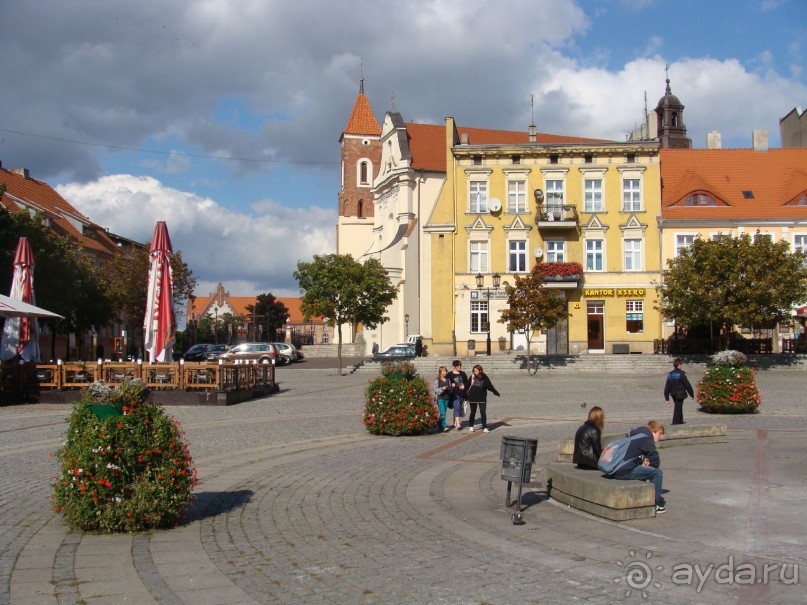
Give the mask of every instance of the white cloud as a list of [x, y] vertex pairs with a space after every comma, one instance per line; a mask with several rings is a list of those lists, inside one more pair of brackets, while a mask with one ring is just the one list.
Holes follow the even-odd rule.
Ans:
[[[166, 221], [174, 248], [182, 251], [183, 257], [199, 280], [201, 292], [222, 281], [233, 295], [248, 295], [269, 291], [278, 295], [297, 295], [296, 283], [292, 276], [298, 260], [310, 260], [314, 255], [332, 252], [335, 247], [335, 215], [333, 210], [315, 207], [293, 208], [267, 200], [253, 204], [253, 213], [247, 214], [224, 208], [213, 200], [167, 187], [155, 178], [113, 175], [85, 184], [74, 183], [57, 186], [59, 193], [95, 222], [122, 236], [145, 243], [150, 240], [157, 220]], [[236, 292], [233, 284], [241, 284], [246, 291]]]

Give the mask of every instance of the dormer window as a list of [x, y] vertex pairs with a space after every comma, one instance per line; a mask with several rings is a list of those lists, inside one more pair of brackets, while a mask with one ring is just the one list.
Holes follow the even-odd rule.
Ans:
[[695, 193], [688, 197], [684, 202], [684, 206], [716, 206], [717, 204], [713, 197], [707, 194], [703, 193]]

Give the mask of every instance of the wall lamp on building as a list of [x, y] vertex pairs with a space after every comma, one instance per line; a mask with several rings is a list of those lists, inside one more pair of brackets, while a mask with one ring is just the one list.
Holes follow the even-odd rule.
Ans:
[[484, 286], [484, 276], [480, 273], [475, 276], [477, 288], [480, 291], [484, 289], [487, 293], [487, 321], [485, 322], [487, 326], [487, 355], [491, 356], [491, 331], [490, 327], [491, 311], [490, 293], [492, 289], [497, 291], [500, 286], [501, 280], [501, 276], [497, 273], [492, 276], [493, 285], [492, 288]]
[[409, 319], [410, 317], [408, 313], [404, 315], [405, 325], [405, 337], [408, 338], [408, 329]]

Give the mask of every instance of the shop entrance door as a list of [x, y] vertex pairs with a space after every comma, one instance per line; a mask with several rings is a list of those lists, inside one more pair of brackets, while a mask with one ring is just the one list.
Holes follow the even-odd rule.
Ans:
[[587, 321], [588, 351], [591, 353], [600, 353], [604, 352], [604, 301], [589, 301], [587, 304]]

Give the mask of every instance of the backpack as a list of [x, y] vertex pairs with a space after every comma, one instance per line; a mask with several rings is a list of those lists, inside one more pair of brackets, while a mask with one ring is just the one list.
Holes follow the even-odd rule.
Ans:
[[598, 461], [598, 469], [607, 476], [611, 477], [632, 461], [625, 458], [631, 442], [640, 438], [647, 438], [647, 434], [639, 433], [633, 435], [626, 434], [626, 436], [615, 440], [609, 443], [603, 450]]

